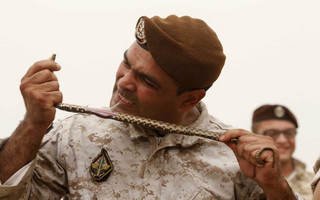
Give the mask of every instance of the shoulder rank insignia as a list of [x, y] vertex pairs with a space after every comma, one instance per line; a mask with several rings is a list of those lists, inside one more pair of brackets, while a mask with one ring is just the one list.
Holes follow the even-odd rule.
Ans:
[[100, 152], [93, 160], [90, 166], [90, 173], [93, 179], [98, 182], [105, 181], [113, 170], [113, 166], [111, 161], [107, 152], [103, 147]]

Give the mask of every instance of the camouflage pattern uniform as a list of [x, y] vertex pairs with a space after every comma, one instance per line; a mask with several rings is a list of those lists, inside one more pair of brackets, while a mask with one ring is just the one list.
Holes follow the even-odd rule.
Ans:
[[[30, 163], [18, 184], [11, 186], [1, 185], [0, 190], [0, 199], [60, 199], [61, 197], [73, 199], [186, 199], [220, 199], [227, 200], [238, 199], [264, 199], [262, 191], [256, 183], [242, 174], [233, 152], [223, 143], [194, 136], [188, 136], [173, 134], [168, 134], [163, 137], [158, 137], [155, 131], [112, 120], [103, 119], [90, 115], [77, 114], [55, 124], [50, 133], [46, 134], [36, 158]], [[102, 147], [106, 149], [115, 168], [105, 182], [97, 182], [92, 179], [89, 170], [90, 164], [100, 151]], [[218, 130], [232, 128], [223, 124], [208, 114], [205, 106], [202, 102], [198, 107], [201, 116], [189, 126], [211, 130]]]
[[319, 171], [320, 165], [320, 157], [319, 157], [315, 164], [314, 169], [315, 175], [312, 181], [311, 186], [313, 191], [314, 191], [316, 186], [320, 179], [320, 169]]
[[312, 200], [313, 196], [313, 193], [311, 189], [310, 184], [314, 176], [314, 174], [310, 172], [306, 171], [306, 165], [302, 162], [296, 159], [293, 159], [294, 165], [294, 170], [291, 174], [287, 179], [288, 182], [291, 187], [294, 191], [298, 193], [307, 200]]

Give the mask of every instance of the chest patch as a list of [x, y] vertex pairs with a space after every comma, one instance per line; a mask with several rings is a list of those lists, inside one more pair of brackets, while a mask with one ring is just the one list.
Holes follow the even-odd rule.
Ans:
[[90, 173], [92, 177], [95, 181], [100, 182], [107, 180], [107, 179], [112, 171], [113, 171], [113, 165], [107, 152], [103, 147], [100, 152], [93, 160], [90, 166]]

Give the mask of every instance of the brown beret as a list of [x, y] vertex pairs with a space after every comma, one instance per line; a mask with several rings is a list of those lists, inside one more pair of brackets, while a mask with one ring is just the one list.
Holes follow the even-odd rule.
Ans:
[[171, 15], [166, 18], [160, 18], [158, 15], [151, 18], [144, 16], [138, 20], [136, 28], [136, 34], [137, 42], [144, 48], [149, 51], [156, 62], [161, 68], [181, 86], [185, 88], [203, 88], [210, 87], [219, 76], [225, 61], [225, 57], [222, 46], [215, 32], [203, 21], [199, 19], [189, 17], [189, 16], [178, 17], [174, 15]]
[[254, 111], [252, 119], [252, 124], [262, 121], [271, 119], [286, 120], [292, 122], [297, 127], [298, 127], [298, 123], [296, 118], [292, 112], [286, 107], [282, 105], [262, 105]]

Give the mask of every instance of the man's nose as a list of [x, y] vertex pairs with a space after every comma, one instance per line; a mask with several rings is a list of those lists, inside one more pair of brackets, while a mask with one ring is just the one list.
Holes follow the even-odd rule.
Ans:
[[128, 70], [118, 81], [118, 87], [124, 90], [126, 90], [135, 91], [136, 89], [136, 81], [134, 77], [134, 72], [133, 74], [132, 70]]
[[279, 134], [277, 138], [276, 137], [276, 142], [287, 142], [288, 139], [287, 138], [283, 132], [282, 132], [280, 133]]

